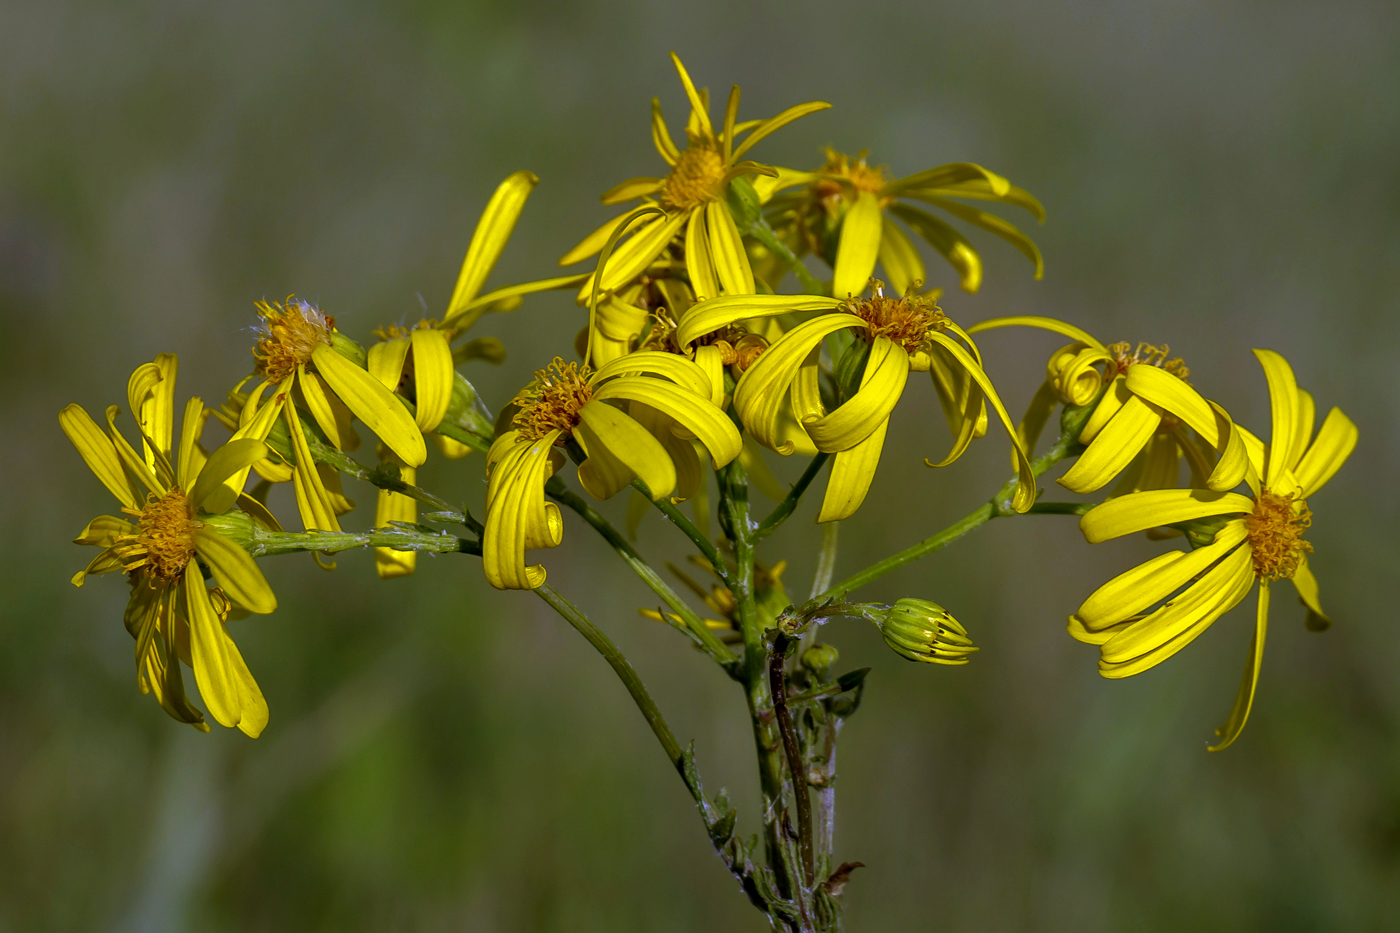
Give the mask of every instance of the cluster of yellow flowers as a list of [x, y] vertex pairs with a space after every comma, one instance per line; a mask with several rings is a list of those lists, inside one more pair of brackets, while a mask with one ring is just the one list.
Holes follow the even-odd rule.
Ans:
[[[676, 503], [695, 501], [693, 532], [708, 540], [710, 505], [704, 459], [732, 485], [744, 476], [779, 500], [789, 494], [769, 474], [762, 450], [831, 464], [817, 522], [844, 520], [857, 513], [875, 477], [892, 415], [912, 373], [929, 373], [951, 434], [949, 452], [930, 466], [950, 465], [987, 429], [990, 408], [1008, 437], [1015, 474], [1005, 503], [1014, 513], [1034, 510], [1038, 499], [1036, 445], [1057, 406], [1085, 415], [1056, 459], [1077, 458], [1058, 483], [1077, 494], [1112, 487], [1106, 499], [1078, 513], [1091, 544], [1140, 532], [1186, 542], [1095, 589], [1068, 621], [1073, 637], [1098, 646], [1104, 677], [1131, 677], [1179, 651], [1258, 585], [1257, 629], [1239, 695], [1213, 749], [1233, 743], [1249, 715], [1264, 645], [1271, 584], [1291, 579], [1314, 630], [1327, 626], [1308, 558], [1309, 499], [1333, 476], [1357, 443], [1357, 427], [1334, 407], [1314, 435], [1315, 404], [1279, 353], [1257, 349], [1272, 403], [1272, 426], [1264, 441], [1199, 392], [1165, 346], [1102, 342], [1070, 324], [1043, 317], [1000, 317], [964, 327], [944, 313], [909, 229], [951, 265], [963, 290], [975, 294], [983, 278], [983, 258], [963, 233], [919, 203], [1009, 242], [1043, 272], [1038, 247], [1011, 223], [966, 202], [1010, 204], [1043, 221], [1044, 209], [1029, 193], [979, 165], [955, 162], [894, 180], [865, 158], [828, 151], [817, 170], [797, 171], [748, 160], [754, 146], [790, 122], [829, 107], [806, 102], [765, 120], [740, 120], [737, 86], [716, 123], [708, 96], [673, 59], [691, 108], [679, 147], [654, 100], [650, 129], [667, 173], [625, 181], [602, 196], [604, 204], [641, 203], [587, 235], [560, 264], [598, 260], [585, 272], [481, 292], [537, 180], [523, 171], [503, 181], [479, 221], [450, 301], [439, 319], [381, 328], [368, 349], [341, 333], [333, 316], [303, 301], [260, 302], [251, 372], [217, 409], [191, 398], [174, 443], [176, 357], [164, 353], [132, 374], [127, 401], [141, 438], [139, 452], [116, 430], [117, 407], [107, 409], [105, 432], [76, 404], [62, 411], [61, 426], [126, 515], [95, 518], [76, 541], [103, 549], [73, 583], [93, 574], [123, 571], [132, 589], [124, 623], [135, 641], [138, 685], [179, 721], [210, 728], [183, 689], [181, 663], [191, 668], [209, 717], [256, 737], [268, 721], [268, 706], [229, 634], [229, 620], [277, 605], [240, 528], [286, 535], [266, 504], [273, 484], [291, 482], [304, 532], [297, 540], [320, 560], [353, 504], [341, 486], [344, 471], [378, 485], [375, 529], [419, 528], [417, 477], [430, 441], [448, 459], [484, 452], [488, 483], [481, 523], [466, 516], [487, 581], [503, 590], [540, 588], [547, 572], [526, 553], [558, 546], [564, 534], [554, 475], [573, 459], [579, 484], [593, 499], [607, 499], [631, 487], [686, 525]], [[531, 346], [544, 368], [495, 416], [489, 413], [457, 366], [504, 357], [498, 340], [462, 338], [484, 312], [514, 310], [529, 293], [573, 288], [588, 313], [571, 361]], [[1071, 341], [1050, 356], [1044, 384], [1015, 423], [990, 379], [975, 335], [1010, 326], [1046, 329]], [[939, 607], [936, 622], [909, 623], [916, 601], [902, 605], [885, 635], [906, 658], [961, 664], [973, 649], [963, 628]], [[385, 578], [412, 574], [417, 550], [375, 542], [378, 573]], [[376, 468], [360, 468], [346, 456], [360, 445], [356, 421], [376, 438]], [[211, 413], [231, 436], [209, 453], [200, 440]], [[740, 560], [722, 541], [708, 559]], [[831, 271], [818, 280], [806, 264], [809, 255]]]

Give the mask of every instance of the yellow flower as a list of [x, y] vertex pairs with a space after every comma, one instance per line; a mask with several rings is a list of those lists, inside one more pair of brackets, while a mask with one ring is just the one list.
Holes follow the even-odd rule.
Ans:
[[[879, 261], [896, 292], [903, 293], [912, 283], [925, 281], [924, 264], [911, 240], [889, 215], [896, 217], [937, 250], [959, 273], [963, 290], [976, 293], [983, 276], [981, 258], [969, 241], [950, 224], [904, 201], [910, 199], [924, 202], [1009, 241], [1033, 263], [1037, 280], [1043, 275], [1043, 260], [1035, 243], [1004, 219], [961, 203], [954, 198], [997, 201], [1023, 207], [1043, 223], [1045, 212], [1036, 198], [999, 175], [972, 163], [950, 163], [891, 181], [883, 168], [868, 165], [864, 151], [855, 158], [826, 149], [827, 162], [814, 173], [780, 170], [778, 175], [754, 182], [773, 227], [799, 250], [821, 255], [834, 270], [832, 294], [838, 297], [861, 293]], [[802, 190], [777, 195], [777, 191], [803, 184]]]
[[[256, 737], [268, 722], [268, 706], [227, 630], [225, 620], [232, 607], [268, 614], [276, 608], [276, 598], [249, 553], [205, 520], [248, 498], [225, 482], [268, 453], [260, 439], [233, 439], [206, 458], [198, 444], [207, 413], [197, 397], [186, 404], [178, 447], [172, 448], [176, 357], [165, 353], [135, 371], [128, 385], [129, 403], [142, 434], [144, 455], [137, 453], [115, 428], [116, 405], [107, 409], [107, 435], [79, 405], [70, 405], [58, 416], [62, 428], [92, 471], [113, 494], [130, 520], [108, 514], [94, 519], [75, 542], [103, 548], [86, 569], [73, 576], [73, 584], [81, 586], [87, 575], [122, 571], [128, 575], [132, 591], [123, 622], [136, 642], [137, 683], [142, 693], [153, 693], [171, 717], [208, 732], [203, 714], [186, 699], [179, 663], [183, 659], [194, 671], [199, 690], [214, 721]], [[207, 590], [201, 563], [209, 568], [217, 586]]]
[[562, 524], [557, 506], [544, 500], [544, 484], [564, 461], [558, 448], [575, 441], [584, 458], [577, 471], [581, 483], [593, 498], [608, 499], [639, 477], [656, 500], [699, 482], [700, 473], [691, 437], [705, 446], [716, 469], [732, 461], [741, 449], [740, 435], [726, 414], [710, 400], [711, 385], [703, 370], [684, 357], [658, 352], [637, 352], [591, 371], [556, 358], [511, 404], [515, 410], [509, 429], [499, 436], [488, 453], [487, 515], [483, 537], [483, 567], [488, 581], [497, 588], [533, 589], [545, 581], [544, 567], [525, 563], [525, 550], [557, 546], [562, 539]]
[[1249, 464], [1245, 477], [1252, 495], [1194, 489], [1145, 491], [1114, 498], [1086, 513], [1080, 524], [1087, 540], [1093, 544], [1159, 526], [1208, 520], [1219, 526], [1212, 543], [1193, 551], [1166, 553], [1109, 581], [1088, 598], [1069, 622], [1069, 631], [1078, 640], [1100, 645], [1099, 673], [1112, 679], [1131, 676], [1157, 665], [1187, 645], [1225, 613], [1245, 599], [1257, 580], [1259, 591], [1255, 633], [1239, 693], [1227, 721], [1215, 732], [1220, 740], [1211, 750], [1224, 749], [1238, 737], [1250, 713], [1265, 641], [1271, 582], [1290, 578], [1308, 612], [1308, 627], [1319, 631], [1331, 624], [1320, 608], [1317, 584], [1306, 557], [1313, 549], [1302, 537], [1312, 521], [1307, 499], [1325, 484], [1355, 449], [1357, 427], [1336, 407], [1331, 410], [1314, 440], [1314, 403], [1309, 393], [1298, 390], [1292, 370], [1282, 356], [1269, 350], [1255, 350], [1268, 380], [1272, 412], [1272, 435], [1268, 447], [1246, 434]]
[[[696, 89], [677, 55], [670, 54], [692, 107], [686, 127], [687, 149], [679, 151], [664, 123], [658, 99], [652, 101], [652, 134], [655, 147], [672, 170], [664, 177], [632, 178], [603, 194], [603, 203], [611, 205], [642, 198], [645, 205], [660, 207], [661, 214], [640, 224], [615, 249], [599, 285], [603, 294], [617, 290], [637, 277], [678, 238], [684, 237], [682, 260], [697, 298], [711, 298], [722, 294], [747, 294], [755, 292], [753, 274], [738, 228], [724, 201], [730, 182], [739, 177], [774, 173], [772, 168], [741, 159], [753, 145], [780, 128], [805, 115], [829, 108], [828, 102], [811, 102], [794, 106], [769, 119], [736, 124], [740, 92], [738, 86], [732, 87], [721, 128], [712, 124], [706, 91]], [[630, 213], [608, 221], [562, 258], [560, 265], [571, 265], [598, 253]], [[592, 289], [591, 275], [579, 295], [581, 304]], [[737, 135], [750, 131], [741, 142]]]
[[[290, 464], [270, 459], [257, 465], [259, 474], [272, 481], [292, 481], [305, 529], [340, 531], [337, 516], [353, 506], [340, 491], [338, 473], [314, 462], [301, 427], [302, 409], [309, 413], [330, 444], [341, 450], [354, 450], [360, 443], [351, 423], [357, 417], [405, 464], [416, 467], [426, 459], [426, 447], [419, 428], [405, 406], [379, 379], [366, 370], [361, 347], [339, 334], [331, 316], [303, 301], [289, 299], [287, 303], [257, 302], [262, 335], [254, 347], [258, 385], [242, 400], [233, 437], [266, 438], [279, 414], [285, 419], [293, 454]], [[231, 488], [241, 488], [247, 469], [230, 479]]]
[[[818, 522], [842, 519], [854, 513], [864, 499], [877, 467], [890, 417], [911, 372], [929, 371], [955, 440], [951, 452], [936, 467], [956, 461], [974, 437], [985, 431], [985, 400], [990, 400], [1012, 439], [1020, 479], [1013, 503], [1018, 512], [1028, 510], [1036, 495], [1035, 478], [1009, 418], [982, 366], [976, 344], [929, 299], [909, 293], [899, 299], [884, 295], [882, 283], [874, 282], [871, 298], [841, 300], [816, 296], [731, 296], [698, 303], [683, 316], [676, 337], [681, 347], [743, 319], [770, 317], [790, 312], [820, 312], [776, 339], [743, 374], [734, 391], [734, 408], [747, 430], [763, 445], [785, 456], [797, 448], [785, 433], [785, 410], [790, 410], [817, 450], [836, 454]], [[869, 352], [860, 383], [836, 409], [827, 411], [818, 388], [818, 362], [823, 339], [848, 328], [858, 335]]]
[[1186, 458], [1194, 483], [1214, 491], [1234, 489], [1243, 480], [1247, 462], [1243, 436], [1222, 407], [1204, 398], [1186, 381], [1189, 371], [1180, 358], [1170, 359], [1166, 345], [1115, 343], [1107, 346], [1077, 327], [1051, 318], [1020, 316], [986, 320], [967, 329], [970, 334], [1007, 326], [1031, 326], [1069, 336], [1076, 341], [1054, 352], [1048, 364], [1046, 381], [1034, 397], [1017, 433], [1026, 450], [1032, 450], [1056, 402], [1080, 406], [1092, 403], [1105, 383], [1109, 384], [1078, 437], [1087, 447], [1058, 483], [1075, 492], [1092, 493], [1124, 474], [1114, 494], [1176, 486], [1180, 461]]

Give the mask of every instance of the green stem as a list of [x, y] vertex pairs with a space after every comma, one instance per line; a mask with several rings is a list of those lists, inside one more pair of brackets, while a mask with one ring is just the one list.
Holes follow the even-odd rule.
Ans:
[[818, 558], [817, 568], [815, 572], [810, 596], [814, 598], [829, 588], [834, 573], [837, 556], [840, 523], [836, 520], [823, 525], [823, 535]]
[[644, 583], [684, 621], [687, 633], [717, 663], [733, 676], [738, 670], [738, 661], [718, 637], [705, 623], [654, 570], [616, 528], [579, 496], [568, 489], [557, 477], [552, 477], [544, 489], [549, 496], [577, 513], [607, 541]]
[[394, 526], [362, 532], [346, 532], [316, 531], [297, 533], [268, 531], [258, 528], [253, 533], [238, 536], [241, 544], [247, 537], [246, 549], [254, 558], [300, 552], [338, 552], [361, 547], [385, 547], [403, 551], [421, 551], [443, 553], [456, 552], [481, 555], [480, 543], [443, 532], [435, 533]]
[[798, 820], [799, 848], [802, 869], [806, 888], [811, 888], [814, 882], [813, 830], [810, 798], [807, 783], [807, 770], [803, 764], [797, 733], [787, 706], [785, 667], [786, 650], [792, 641], [778, 629], [769, 655], [768, 668], [769, 688], [778, 727], [792, 780], [792, 787]]
[[581, 610], [546, 583], [533, 591], [578, 631], [614, 670], [647, 722], [668, 757], [699, 804], [705, 803], [703, 795], [686, 776], [686, 757], [654, 701], [631, 664], [613, 642], [587, 618]]
[[644, 483], [639, 479], [633, 481], [632, 486], [649, 499], [655, 507], [691, 541], [710, 564], [723, 583], [728, 583], [728, 568], [722, 556], [712, 542], [666, 497], [654, 499]]
[[[957, 522], [916, 544], [886, 558], [827, 588], [818, 598], [824, 598], [849, 593], [893, 571], [940, 549], [996, 517], [1016, 514], [1010, 505], [1019, 479], [1012, 477], [987, 503]], [[1076, 452], [1079, 447], [1077, 440], [1079, 424], [1068, 426], [1053, 448], [1031, 462], [1033, 474], [1038, 478], [1053, 466]], [[1078, 514], [1059, 510], [1058, 506], [1067, 504], [1055, 503], [1056, 508], [1045, 510], [1045, 514]]]
[[784, 499], [759, 524], [755, 532], [755, 538], [760, 539], [769, 535], [779, 527], [794, 511], [802, 496], [830, 457], [829, 453], [819, 452], [812, 460]]

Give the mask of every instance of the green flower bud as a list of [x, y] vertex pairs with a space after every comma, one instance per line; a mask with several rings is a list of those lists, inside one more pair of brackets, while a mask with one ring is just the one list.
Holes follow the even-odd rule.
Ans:
[[888, 647], [909, 660], [950, 665], [967, 664], [969, 654], [978, 650], [972, 643], [963, 626], [939, 605], [927, 600], [904, 598], [888, 609], [877, 623]]
[[492, 438], [494, 430], [492, 420], [473, 385], [458, 372], [454, 372], [454, 386], [444, 421], [458, 426], [479, 437]]
[[237, 544], [245, 550], [252, 551], [259, 529], [253, 517], [242, 511], [233, 509], [216, 515], [201, 515], [199, 521], [221, 536]]
[[360, 344], [337, 330], [333, 330], [330, 335], [332, 347], [341, 355], [363, 368], [367, 368], [367, 352]]
[[813, 645], [801, 654], [800, 662], [803, 668], [819, 676], [823, 675], [839, 660], [839, 653], [834, 646], [822, 643]]

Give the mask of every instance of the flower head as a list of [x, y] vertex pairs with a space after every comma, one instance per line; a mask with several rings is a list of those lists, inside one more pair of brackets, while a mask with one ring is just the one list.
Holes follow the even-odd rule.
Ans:
[[869, 164], [865, 151], [853, 157], [827, 148], [825, 163], [812, 173], [779, 169], [775, 176], [758, 179], [754, 185], [765, 204], [765, 214], [781, 238], [801, 251], [820, 255], [834, 270], [832, 290], [837, 297], [859, 293], [879, 263], [898, 293], [926, 278], [924, 264], [910, 238], [893, 219], [898, 219], [941, 254], [958, 272], [963, 290], [977, 292], [983, 276], [982, 260], [976, 249], [957, 229], [935, 215], [908, 202], [923, 202], [1008, 241], [1033, 263], [1037, 280], [1043, 275], [1043, 260], [1035, 243], [1002, 217], [965, 205], [962, 200], [994, 201], [1023, 207], [1043, 222], [1044, 210], [1035, 198], [996, 173], [970, 163], [952, 163], [893, 180], [884, 167]]
[[[819, 312], [775, 339], [743, 373], [734, 391], [734, 408], [749, 433], [761, 444], [785, 456], [798, 449], [794, 431], [819, 451], [836, 455], [818, 521], [838, 520], [852, 515], [864, 500], [878, 464], [891, 414], [903, 392], [910, 372], [929, 372], [955, 440], [951, 451], [936, 467], [956, 461], [974, 437], [985, 432], [986, 404], [989, 400], [1008, 431], [1015, 433], [971, 339], [928, 298], [909, 291], [897, 298], [885, 295], [882, 283], [873, 282], [870, 297], [839, 300], [815, 296], [758, 295], [725, 297], [697, 303], [682, 317], [676, 338], [682, 348], [737, 321], [767, 318], [791, 312]], [[824, 338], [842, 331], [851, 331], [857, 339], [836, 367], [850, 366], [850, 372], [836, 375], [841, 402], [829, 412], [819, 387], [819, 357]], [[1019, 474], [1013, 507], [1025, 511], [1036, 495], [1035, 477], [1024, 451], [1013, 436], [1013, 451]]]
[[483, 567], [489, 583], [499, 588], [536, 588], [546, 579], [543, 566], [525, 564], [525, 550], [558, 546], [563, 536], [558, 507], [544, 500], [544, 484], [563, 464], [562, 447], [581, 457], [577, 475], [586, 491], [596, 499], [607, 499], [639, 479], [653, 498], [691, 496], [700, 476], [693, 438], [706, 448], [716, 469], [734, 459], [742, 447], [738, 431], [713, 400], [709, 376], [694, 362], [674, 354], [642, 350], [593, 370], [557, 359], [536, 374], [511, 405], [509, 428], [499, 435], [488, 454], [487, 514], [483, 536]]
[[1308, 563], [1312, 547], [1303, 537], [1312, 522], [1307, 500], [1325, 484], [1349, 456], [1357, 441], [1357, 428], [1339, 409], [1332, 408], [1316, 437], [1312, 437], [1314, 406], [1311, 396], [1297, 388], [1291, 368], [1281, 355], [1268, 350], [1255, 350], [1268, 379], [1273, 411], [1273, 433], [1267, 447], [1241, 428], [1248, 456], [1245, 478], [1252, 495], [1204, 489], [1156, 489], [1116, 497], [1086, 513], [1080, 526], [1091, 544], [1156, 527], [1207, 521], [1218, 527], [1210, 544], [1189, 552], [1171, 551], [1113, 579], [1093, 593], [1070, 619], [1069, 630], [1076, 639], [1100, 646], [1099, 672], [1109, 678], [1127, 677], [1153, 667], [1186, 646], [1225, 613], [1243, 601], [1257, 583], [1259, 592], [1254, 641], [1237, 701], [1212, 750], [1224, 749], [1238, 737], [1250, 712], [1265, 640], [1271, 584], [1280, 579], [1290, 579], [1308, 611], [1308, 627], [1321, 630], [1331, 624], [1320, 607], [1317, 584]]
[[[122, 571], [128, 576], [132, 592], [124, 620], [136, 643], [137, 682], [142, 693], [152, 693], [172, 717], [207, 731], [204, 715], [185, 696], [180, 666], [182, 660], [193, 669], [202, 698], [215, 721], [256, 737], [268, 721], [267, 705], [227, 630], [226, 620], [233, 607], [264, 614], [275, 610], [276, 599], [256, 563], [241, 546], [222, 534], [214, 518], [239, 502], [259, 513], [265, 512], [228, 482], [269, 452], [260, 439], [236, 438], [206, 456], [198, 443], [207, 414], [198, 398], [187, 403], [178, 446], [172, 446], [176, 357], [164, 354], [135, 370], [128, 387], [130, 405], [141, 431], [144, 454], [139, 454], [115, 429], [116, 405], [108, 408], [106, 435], [80, 406], [70, 404], [60, 415], [60, 425], [93, 472], [116, 497], [129, 520], [108, 514], [93, 520], [75, 542], [103, 549], [72, 581], [80, 587], [88, 575]], [[216, 585], [209, 590], [201, 565], [207, 566]]]

